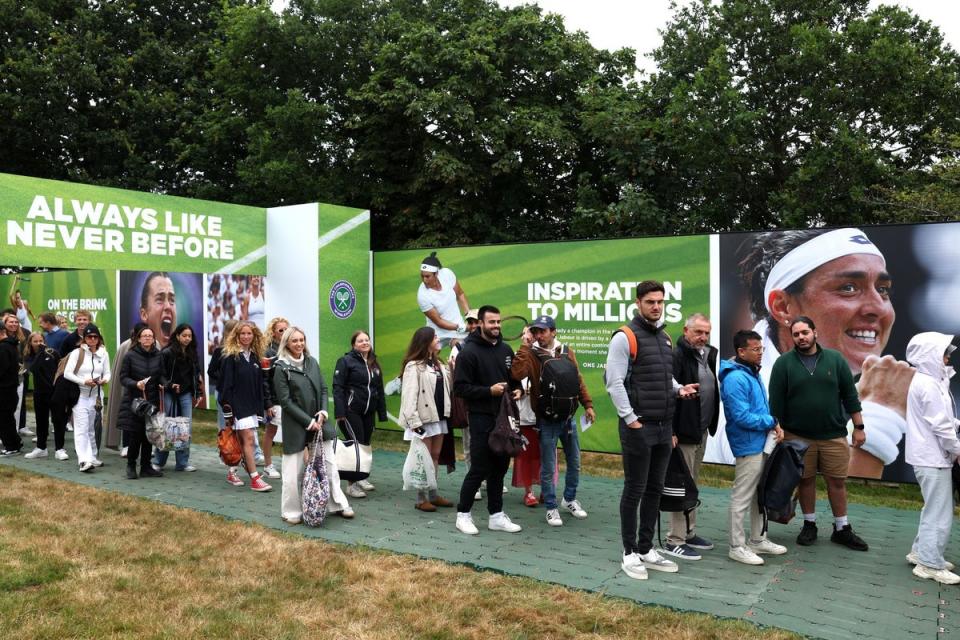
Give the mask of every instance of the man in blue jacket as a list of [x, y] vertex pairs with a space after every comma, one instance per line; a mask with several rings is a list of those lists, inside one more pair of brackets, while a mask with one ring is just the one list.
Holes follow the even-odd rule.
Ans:
[[[759, 554], [781, 555], [787, 552], [786, 547], [767, 540], [762, 533], [762, 521], [757, 500], [757, 491], [766, 455], [763, 450], [772, 430], [777, 442], [783, 439], [783, 431], [769, 410], [768, 398], [759, 375], [763, 349], [761, 336], [753, 331], [741, 330], [734, 335], [735, 359], [720, 362], [719, 378], [726, 422], [726, 433], [731, 450], [736, 459], [735, 477], [729, 504], [730, 528], [730, 548], [728, 555], [731, 559], [745, 564], [758, 565], [765, 564]], [[743, 519], [749, 508], [752, 532], [748, 541], [745, 537]]]

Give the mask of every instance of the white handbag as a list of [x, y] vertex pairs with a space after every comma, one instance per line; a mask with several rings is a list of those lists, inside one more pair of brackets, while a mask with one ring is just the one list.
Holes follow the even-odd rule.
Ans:
[[342, 420], [340, 425], [348, 439], [344, 440], [337, 438], [333, 440], [334, 458], [341, 479], [353, 482], [366, 479], [370, 474], [372, 463], [372, 446], [358, 443], [348, 420]]

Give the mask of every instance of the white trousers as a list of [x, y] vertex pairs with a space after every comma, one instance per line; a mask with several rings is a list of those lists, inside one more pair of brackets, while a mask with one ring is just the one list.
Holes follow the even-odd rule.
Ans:
[[[288, 519], [302, 518], [302, 496], [301, 492], [305, 467], [305, 451], [294, 454], [282, 454], [282, 464], [281, 513], [282, 517]], [[330, 496], [327, 506], [327, 513], [340, 512], [350, 507], [347, 498], [342, 489], [338, 470], [334, 464], [333, 440], [323, 442]]]
[[75, 450], [77, 455], [78, 463], [93, 462], [97, 457], [98, 452], [96, 444], [94, 427], [96, 396], [90, 397], [81, 397], [73, 409], [74, 439]]

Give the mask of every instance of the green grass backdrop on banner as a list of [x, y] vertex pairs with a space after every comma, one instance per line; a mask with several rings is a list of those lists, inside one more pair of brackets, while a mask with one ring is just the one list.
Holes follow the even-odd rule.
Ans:
[[[581, 447], [587, 450], [619, 452], [616, 414], [602, 383], [607, 344], [613, 332], [632, 317], [636, 289], [629, 284], [650, 278], [667, 282], [668, 332], [675, 339], [681, 334], [683, 319], [693, 312], [710, 313], [709, 236], [674, 237], [436, 249], [441, 263], [454, 271], [473, 309], [489, 303], [500, 308], [502, 315], [520, 315], [530, 319], [535, 312], [544, 312], [540, 305], [549, 301], [557, 306], [558, 338], [575, 349], [588, 388], [593, 396], [599, 421], [581, 435]], [[416, 301], [420, 263], [432, 250], [428, 249], [375, 253], [374, 290], [376, 333], [375, 348], [388, 380], [398, 375], [400, 362], [413, 332], [426, 322]], [[561, 283], [565, 294], [561, 300], [542, 300], [546, 283]], [[398, 414], [399, 396], [388, 397], [388, 409], [393, 416]], [[512, 341], [513, 350], [519, 349], [519, 341]]]

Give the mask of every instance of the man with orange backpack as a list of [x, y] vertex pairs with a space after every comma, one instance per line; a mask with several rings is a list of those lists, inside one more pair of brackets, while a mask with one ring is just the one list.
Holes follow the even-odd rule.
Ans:
[[661, 282], [644, 280], [637, 287], [637, 316], [614, 334], [608, 349], [605, 378], [607, 390], [619, 416], [619, 432], [624, 470], [624, 488], [620, 503], [621, 529], [623, 547], [622, 568], [630, 578], [647, 579], [647, 569], [666, 572], [678, 572], [678, 564], [661, 556], [653, 547], [653, 530], [659, 518], [659, 506], [665, 476], [673, 444], [673, 416], [676, 399], [696, 398], [699, 384], [680, 385], [673, 377], [672, 341], [664, 330], [665, 322], [663, 318], [665, 291]]

